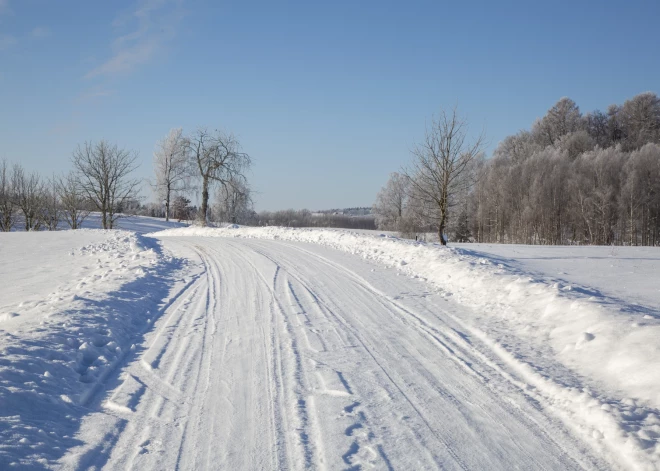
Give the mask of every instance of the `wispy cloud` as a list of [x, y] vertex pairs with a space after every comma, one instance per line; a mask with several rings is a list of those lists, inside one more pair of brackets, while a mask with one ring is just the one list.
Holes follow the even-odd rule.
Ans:
[[88, 79], [98, 77], [129, 73], [137, 67], [148, 62], [175, 36], [177, 26], [182, 17], [181, 0], [140, 0], [130, 13], [119, 16], [111, 25], [119, 32], [112, 44], [113, 54], [108, 60], [91, 70], [84, 76]]
[[16, 44], [18, 41], [14, 36], [10, 35], [2, 35], [4, 36], [0, 36], [0, 51], [8, 49]]
[[39, 39], [44, 38], [50, 36], [50, 31], [48, 28], [42, 27], [36, 27], [31, 31], [30, 36], [33, 38]]
[[89, 103], [99, 99], [113, 95], [115, 92], [114, 90], [96, 87], [96, 88], [91, 89], [84, 92], [77, 97], [76, 102], [83, 104]]
[[0, 0], [0, 14], [4, 13], [9, 11], [9, 0]]

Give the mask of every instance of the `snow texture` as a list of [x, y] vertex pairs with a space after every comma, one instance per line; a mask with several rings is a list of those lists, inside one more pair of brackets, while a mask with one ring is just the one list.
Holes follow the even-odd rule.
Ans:
[[658, 280], [660, 253], [653, 248], [491, 246], [471, 244], [452, 248], [401, 240], [389, 234], [312, 229], [224, 227], [170, 229], [145, 236], [150, 228], [168, 227], [154, 218], [123, 219], [139, 232], [90, 230], [0, 234], [0, 441], [0, 469], [606, 469], [660, 470], [660, 322]]
[[[660, 313], [658, 306], [660, 254], [657, 248], [595, 247], [565, 248], [527, 248], [540, 262], [506, 258], [506, 247], [499, 248], [496, 256], [491, 246], [467, 245], [457, 248], [401, 240], [389, 235], [312, 229], [227, 227], [220, 229], [196, 228], [168, 230], [158, 233], [159, 237], [192, 235], [283, 240], [320, 244], [360, 256], [398, 270], [401, 274], [431, 283], [444, 296], [472, 309], [472, 314], [453, 319], [474, 336], [485, 342], [516, 375], [516, 379], [529, 395], [551, 408], [568, 424], [607, 453], [612, 453], [625, 466], [655, 469], [660, 465], [660, 367]], [[571, 260], [581, 258], [580, 269], [574, 271], [567, 261], [544, 262], [549, 250]], [[548, 272], [562, 269], [561, 275], [548, 276]], [[516, 246], [509, 246], [510, 254], [515, 256]], [[622, 279], [631, 290], [622, 290]], [[596, 288], [590, 287], [592, 279]]]
[[65, 450], [80, 442], [74, 435], [89, 404], [103, 384], [132, 353], [159, 313], [159, 304], [168, 292], [167, 272], [180, 268], [181, 262], [162, 255], [156, 241], [126, 231], [80, 231], [15, 233], [2, 234], [0, 246], [0, 434], [0, 470], [11, 466], [40, 468], [54, 462]]

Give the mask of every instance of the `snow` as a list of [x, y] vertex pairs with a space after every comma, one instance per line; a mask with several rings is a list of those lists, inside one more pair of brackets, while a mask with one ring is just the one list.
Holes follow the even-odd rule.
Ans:
[[[179, 222], [175, 220], [171, 220], [167, 222], [162, 218], [157, 218], [142, 216], [137, 216], [125, 215], [116, 220], [116, 228], [136, 232], [140, 234], [149, 233], [166, 229], [187, 227], [188, 223]], [[83, 222], [82, 228], [98, 229], [102, 227], [100, 213], [93, 212]], [[68, 229], [67, 223], [60, 223], [60, 229]]]
[[[121, 215], [115, 222], [115, 228], [131, 231], [143, 234], [166, 229], [187, 227], [190, 223], [171, 220], [166, 222], [164, 218], [160, 218], [134, 215]], [[86, 229], [98, 229], [102, 228], [101, 215], [99, 212], [91, 212], [82, 223], [81, 228]], [[12, 232], [25, 232], [24, 227], [24, 221], [19, 213], [16, 223], [12, 229]], [[66, 220], [61, 219], [57, 227], [59, 231], [71, 230]], [[41, 230], [46, 232], [45, 228]]]
[[[606, 247], [577, 253], [584, 248], [572, 248], [571, 257], [582, 257], [584, 265], [594, 264], [565, 278], [577, 282], [575, 286], [557, 281], [546, 273], [561, 265], [516, 263], [504, 261], [502, 251], [496, 257], [472, 245], [461, 248], [444, 248], [437, 245], [400, 240], [391, 236], [371, 236], [360, 233], [307, 229], [245, 228], [219, 229], [191, 228], [162, 231], [157, 236], [209, 236], [272, 239], [320, 244], [376, 261], [411, 277], [417, 277], [430, 283], [442, 292], [444, 296], [472, 309], [472, 313], [456, 321], [468, 331], [490, 345], [503, 361], [520, 376], [521, 381], [534, 387], [532, 396], [553, 407], [558, 415], [585, 436], [595, 437], [628, 464], [651, 461], [657, 464], [660, 458], [659, 429], [656, 423], [660, 414], [660, 314], [655, 302], [660, 261], [658, 249], [618, 248], [617, 258], [607, 257], [611, 268], [605, 275], [602, 261]], [[595, 289], [589, 287], [590, 279], [587, 274], [601, 272]], [[629, 304], [640, 295], [649, 306]], [[636, 286], [635, 290], [622, 293], [621, 286]], [[657, 283], [636, 282], [647, 276]], [[538, 277], [527, 271], [533, 269], [545, 275]], [[644, 268], [632, 276], [641, 261]], [[563, 266], [562, 274], [571, 269]]]
[[279, 241], [188, 237], [164, 240], [163, 245], [181, 258], [199, 258], [201, 275], [162, 316], [146, 339], [143, 354], [125, 368], [119, 385], [108, 392], [99, 410], [86, 416], [78, 435], [83, 443], [69, 450], [60, 461], [61, 469], [99, 468], [121, 469], [511, 469], [512, 465], [529, 469], [598, 469], [604, 462], [510, 386], [509, 381], [483, 363], [476, 345], [481, 343], [462, 331], [449, 319], [435, 317], [446, 302], [418, 280], [399, 277], [376, 264], [320, 246], [287, 245]]
[[508, 269], [531, 275], [549, 284], [559, 283], [557, 287], [566, 290], [577, 289], [590, 296], [604, 300], [609, 300], [614, 304], [621, 304], [635, 311], [652, 310], [657, 311], [660, 304], [660, 249], [655, 247], [559, 246], [534, 246], [494, 244], [456, 244], [466, 252], [474, 256], [487, 258], [491, 263], [506, 265]]
[[657, 248], [535, 247], [467, 244], [448, 248], [398, 239], [391, 234], [315, 229], [225, 227], [221, 228], [178, 227], [150, 218], [126, 218], [123, 224], [139, 232], [90, 230], [0, 234], [0, 467], [43, 469], [337, 469], [341, 468], [412, 469], [660, 469], [660, 283], [660, 252]]
[[158, 304], [167, 292], [164, 272], [176, 269], [180, 263], [159, 253], [160, 249], [153, 239], [147, 239], [132, 232], [81, 230], [75, 231], [0, 234], [0, 393], [0, 470], [12, 466], [31, 466], [52, 464], [66, 448], [76, 444], [74, 434], [90, 400], [102, 388], [102, 384], [126, 361], [133, 345], [137, 344], [158, 313]]

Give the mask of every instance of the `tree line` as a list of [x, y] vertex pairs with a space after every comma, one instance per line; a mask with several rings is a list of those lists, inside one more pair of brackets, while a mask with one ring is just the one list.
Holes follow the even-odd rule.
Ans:
[[321, 227], [355, 229], [365, 229], [372, 230], [376, 229], [375, 221], [373, 216], [369, 214], [359, 215], [340, 214], [337, 212], [312, 212], [307, 209], [298, 210], [288, 209], [290, 210], [270, 211], [263, 211], [255, 214], [252, 221], [246, 223], [250, 225], [263, 226], [309, 227]]
[[[438, 165], [421, 168], [418, 152], [412, 154], [418, 173], [405, 170], [393, 175], [379, 194], [374, 209], [379, 225], [410, 234], [439, 229], [440, 203], [417, 198], [419, 174], [427, 178], [455, 176], [454, 185], [448, 180], [438, 186], [449, 190], [446, 198], [447, 233], [452, 240], [463, 241], [538, 244], [575, 244], [660, 245], [660, 100], [656, 94], [648, 92], [636, 96], [621, 105], [612, 105], [604, 112], [598, 111], [582, 114], [573, 99], [562, 98], [528, 130], [523, 130], [503, 140], [496, 148], [491, 159], [485, 160], [482, 153], [471, 153], [472, 147], [455, 159], [464, 163], [464, 167]], [[435, 135], [440, 141], [465, 147], [444, 130], [435, 127]], [[423, 217], [426, 209], [435, 217]], [[424, 155], [434, 154], [427, 149]]]
[[[163, 200], [154, 206], [142, 206], [140, 202], [144, 182], [133, 175], [138, 166], [138, 153], [121, 148], [104, 140], [97, 142], [86, 142], [75, 149], [71, 158], [72, 169], [67, 175], [44, 178], [37, 172], [28, 172], [21, 165], [4, 160], [0, 162], [0, 231], [8, 232], [20, 225], [27, 231], [48, 229], [55, 231], [64, 220], [71, 229], [78, 229], [93, 210], [100, 214], [101, 228], [115, 229], [118, 218], [125, 213], [140, 213], [188, 220], [196, 218], [202, 226], [207, 224], [211, 210], [209, 206], [210, 191], [218, 186], [229, 217], [236, 218], [241, 204], [245, 205], [250, 198], [246, 175], [251, 163], [250, 155], [241, 152], [238, 140], [231, 134], [205, 128], [199, 128], [186, 136], [181, 129], [174, 129], [158, 143], [154, 158], [155, 181], [152, 185]], [[186, 196], [198, 189], [201, 193], [201, 206], [193, 206]]]

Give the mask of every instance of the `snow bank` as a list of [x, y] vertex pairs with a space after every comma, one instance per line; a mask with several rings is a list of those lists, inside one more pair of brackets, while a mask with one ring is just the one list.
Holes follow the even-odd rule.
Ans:
[[[632, 467], [645, 467], [639, 463], [660, 462], [660, 337], [659, 312], [627, 311], [624, 306], [559, 283], [550, 284], [510, 268], [487, 257], [479, 257], [462, 249], [402, 240], [384, 234], [373, 236], [346, 231], [281, 228], [254, 228], [230, 226], [225, 228], [191, 228], [166, 230], [152, 235], [160, 237], [186, 236], [240, 237], [316, 243], [358, 255], [434, 284], [447, 296], [474, 308], [487, 321], [482, 324], [460, 320], [468, 330], [492, 346], [494, 352], [517, 373], [530, 392], [551, 406], [571, 424], [577, 424], [580, 432], [621, 455], [621, 459]], [[536, 346], [534, 350], [551, 354], [554, 360], [587, 379], [586, 383], [596, 387], [598, 393], [587, 387], [575, 388], [515, 351], [517, 346], [508, 344], [489, 326], [498, 323], [503, 331], [510, 332], [524, 343]]]
[[[76, 445], [75, 433], [88, 405], [103, 384], [131, 353], [158, 314], [158, 303], [167, 295], [169, 285], [161, 272], [176, 269], [178, 262], [162, 255], [156, 241], [126, 231], [80, 231], [0, 234], [2, 262], [0, 276], [0, 469], [39, 463], [46, 466], [53, 463], [66, 449]], [[33, 274], [31, 281], [25, 274]]]

